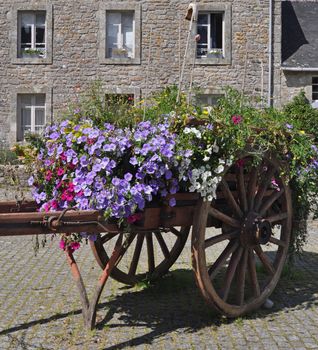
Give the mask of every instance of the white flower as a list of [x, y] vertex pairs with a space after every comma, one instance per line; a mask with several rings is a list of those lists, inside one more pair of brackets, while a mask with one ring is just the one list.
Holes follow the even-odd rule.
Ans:
[[216, 141], [215, 141], [212, 147], [213, 151], [213, 152], [218, 153], [219, 149], [219, 147], [216, 143]]
[[208, 162], [210, 160], [210, 156], [206, 155], [203, 159], [204, 162]]
[[215, 173], [219, 174], [223, 172], [224, 170], [224, 166], [223, 165], [219, 165], [215, 170]]

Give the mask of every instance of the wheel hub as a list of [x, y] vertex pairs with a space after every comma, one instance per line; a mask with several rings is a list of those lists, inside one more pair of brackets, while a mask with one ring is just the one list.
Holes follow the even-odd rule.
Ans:
[[267, 221], [262, 218], [258, 214], [254, 212], [250, 212], [245, 218], [242, 223], [240, 235], [240, 241], [243, 246], [254, 246], [260, 244], [264, 245], [268, 243], [271, 236], [272, 235], [271, 224]]

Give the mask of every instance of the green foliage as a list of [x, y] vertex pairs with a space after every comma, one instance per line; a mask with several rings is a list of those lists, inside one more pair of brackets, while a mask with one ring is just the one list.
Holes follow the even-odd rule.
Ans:
[[15, 164], [19, 163], [17, 155], [13, 151], [6, 149], [0, 149], [0, 164], [6, 165], [7, 164]]
[[300, 126], [300, 128], [313, 135], [316, 141], [318, 141], [318, 110], [312, 107], [309, 102], [305, 95], [304, 90], [297, 95], [293, 100], [284, 107], [283, 112], [285, 113], [286, 117], [291, 119], [294, 123]]
[[131, 105], [129, 99], [119, 98], [115, 93], [112, 97], [110, 94], [106, 95], [103, 89], [100, 81], [96, 81], [91, 86], [87, 93], [82, 95], [77, 103], [71, 105], [65, 114], [64, 117], [75, 121], [76, 123], [84, 119], [89, 119], [93, 120], [95, 126], [103, 127], [104, 123], [111, 123], [119, 127], [131, 126], [133, 123], [131, 112]]

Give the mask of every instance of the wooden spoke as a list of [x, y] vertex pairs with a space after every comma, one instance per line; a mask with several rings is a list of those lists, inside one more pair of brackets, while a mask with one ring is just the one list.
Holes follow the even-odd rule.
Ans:
[[282, 188], [281, 187], [280, 191], [274, 191], [270, 196], [264, 203], [261, 207], [259, 212], [260, 216], [264, 216], [266, 212], [273, 204], [277, 199], [281, 197], [284, 192], [284, 189]]
[[152, 233], [148, 234], [146, 234], [147, 249], [148, 257], [148, 265], [149, 273], [153, 273], [153, 272], [155, 268], [155, 262], [153, 244]]
[[257, 187], [257, 183], [259, 167], [253, 167], [250, 173], [249, 181], [247, 189], [247, 199], [248, 209], [251, 210], [253, 209], [254, 203], [255, 195]]
[[264, 178], [265, 179], [262, 179], [261, 185], [258, 190], [256, 195], [255, 198], [255, 200], [254, 209], [257, 213], [262, 203], [262, 200], [267, 189], [275, 173], [276, 169], [274, 166], [271, 166], [269, 170], [267, 172]]
[[272, 216], [271, 216], [264, 219], [268, 221], [272, 224], [273, 223], [279, 222], [288, 218], [288, 214], [289, 213], [286, 212], [282, 213]]
[[276, 271], [269, 258], [269, 257], [265, 254], [260, 246], [255, 246], [254, 249], [263, 265], [264, 266], [266, 271], [271, 275], [274, 275]]
[[166, 244], [160, 232], [156, 230], [155, 235], [160, 246], [165, 258], [167, 259], [171, 257], [170, 256], [169, 249], [168, 249]]
[[175, 236], [180, 237], [182, 236], [182, 232], [180, 231], [179, 231], [173, 227], [171, 227], [170, 230]]
[[240, 207], [233, 196], [233, 195], [230, 189], [229, 188], [227, 181], [226, 181], [223, 179], [222, 178], [221, 185], [221, 186], [224, 197], [227, 201], [233, 211], [234, 214], [240, 218], [244, 215], [243, 214], [240, 208]]
[[110, 240], [114, 237], [119, 234], [118, 232], [116, 233], [106, 233], [102, 238], [101, 236], [101, 240], [102, 244], [104, 244]]
[[129, 235], [124, 242], [120, 251], [121, 258], [124, 254], [125, 254], [131, 244], [135, 238], [137, 234], [138, 233], [130, 233]]
[[239, 262], [242, 255], [243, 249], [242, 247], [239, 247], [232, 255], [227, 269], [223, 287], [221, 290], [220, 295], [225, 302], [228, 298], [230, 289], [234, 276], [236, 270]]
[[271, 236], [269, 240], [272, 243], [280, 246], [285, 248], [286, 246], [287, 248], [287, 243], [281, 240], [274, 238], [276, 237]]
[[128, 274], [131, 275], [135, 275], [139, 260], [142, 247], [144, 239], [144, 233], [139, 233], [138, 235], [135, 249], [131, 264], [129, 270]]
[[227, 224], [233, 227], [237, 227], [238, 228], [241, 226], [239, 221], [227, 215], [212, 207], [209, 207], [208, 212], [209, 210], [209, 214]]
[[237, 187], [239, 195], [239, 198], [241, 206], [243, 209], [244, 213], [246, 213], [248, 209], [247, 199], [245, 186], [244, 171], [243, 167], [241, 166], [242, 167], [237, 167], [236, 173], [237, 181]]
[[205, 248], [207, 248], [215, 244], [223, 241], [228, 239], [229, 240], [230, 240], [238, 236], [239, 232], [239, 230], [237, 230], [227, 233], [223, 233], [209, 238], [205, 240]]
[[236, 295], [237, 305], [242, 306], [244, 302], [245, 284], [246, 274], [248, 255], [248, 251], [246, 248], [242, 254], [242, 256], [239, 265], [237, 269], [237, 290]]
[[252, 249], [250, 249], [248, 255], [248, 266], [251, 284], [251, 286], [253, 290], [254, 296], [257, 297], [261, 295], [259, 283], [257, 277], [256, 266], [254, 253]]
[[211, 279], [213, 279], [221, 268], [225, 263], [229, 256], [238, 248], [239, 244], [240, 243], [236, 240], [231, 240], [221, 254], [211, 267], [209, 268], [208, 272]]

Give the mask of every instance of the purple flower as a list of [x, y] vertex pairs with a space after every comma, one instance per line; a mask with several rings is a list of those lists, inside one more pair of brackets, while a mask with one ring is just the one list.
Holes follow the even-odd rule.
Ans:
[[288, 123], [285, 124], [285, 125], [287, 129], [291, 130], [292, 128], [293, 130], [293, 125], [292, 125]]
[[127, 173], [124, 175], [124, 179], [129, 182], [131, 181], [133, 177], [131, 173]]
[[134, 165], [138, 165], [138, 162], [136, 157], [131, 157], [129, 161], [130, 164]]
[[174, 197], [169, 200], [169, 205], [170, 207], [174, 207], [176, 204], [176, 200]]

